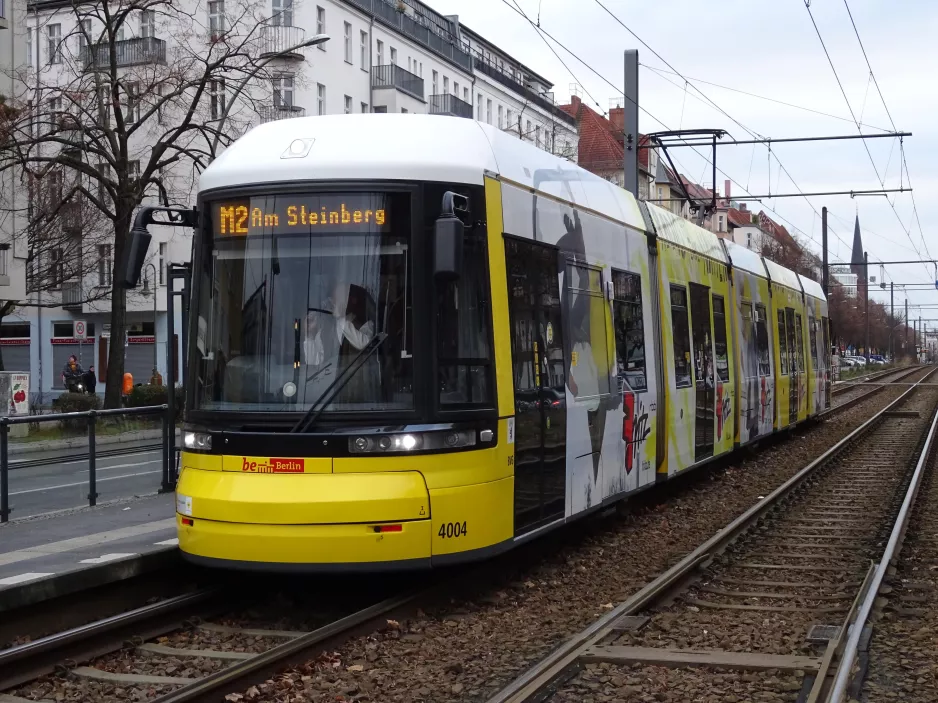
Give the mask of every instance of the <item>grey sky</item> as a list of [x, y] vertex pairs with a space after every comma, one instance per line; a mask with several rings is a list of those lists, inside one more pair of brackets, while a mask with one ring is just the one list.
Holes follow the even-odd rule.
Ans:
[[[715, 6], [684, 0], [665, 3], [631, 0], [601, 0], [610, 10], [683, 75], [847, 118], [841, 121], [701, 83], [695, 84], [735, 119], [758, 134], [773, 138], [857, 133], [849, 111], [815, 33], [803, 0], [727, 0]], [[931, 215], [938, 195], [938, 139], [935, 117], [938, 112], [938, 94], [933, 73], [938, 66], [938, 4], [929, 0], [847, 0], [896, 128], [914, 133], [905, 140], [905, 151], [927, 248], [938, 259], [938, 230]], [[793, 184], [763, 146], [723, 147], [718, 153], [718, 165], [753, 194], [779, 192], [877, 189], [881, 185], [860, 140], [841, 142], [776, 145], [771, 148], [798, 185]], [[921, 233], [912, 215], [912, 200], [908, 193], [893, 196], [902, 226], [883, 196], [852, 199], [848, 196], [766, 201], [761, 207], [775, 209], [784, 225], [794, 224], [820, 251], [820, 208], [826, 204], [833, 215], [829, 224], [847, 245], [831, 234], [830, 259], [847, 260], [857, 208], [870, 261], [918, 258], [903, 228], [911, 228], [914, 245], [926, 259]], [[606, 111], [616, 94], [612, 87], [562, 50], [555, 47], [574, 75], [565, 69], [526, 20], [509, 7], [515, 0], [428, 0], [435, 9], [453, 15], [554, 83], [557, 100], [568, 101], [571, 83], [580, 83]], [[593, 0], [516, 0], [525, 13], [574, 52], [614, 85], [622, 85], [622, 50], [638, 47], [642, 65], [669, 70]], [[891, 125], [872, 83], [843, 0], [812, 0], [811, 8], [854, 111], [868, 133]], [[677, 76], [660, 76], [644, 66], [640, 71], [640, 104], [668, 126], [726, 128], [737, 140], [750, 138], [744, 129], [706, 103]], [[868, 140], [874, 162], [888, 189], [900, 186], [900, 159], [897, 139]], [[674, 150], [686, 176], [709, 186], [712, 177], [705, 161], [688, 149]], [[887, 268], [887, 279], [900, 283], [934, 283], [934, 265]], [[909, 292], [910, 303], [938, 304], [938, 289]], [[642, 132], [665, 129], [645, 114], [640, 115]], [[922, 315], [938, 318], [938, 307]], [[871, 275], [880, 276], [879, 266], [871, 266]], [[718, 174], [718, 186], [722, 192], [724, 176]], [[739, 185], [733, 184], [733, 195], [741, 195]], [[905, 299], [896, 291], [896, 304]]]

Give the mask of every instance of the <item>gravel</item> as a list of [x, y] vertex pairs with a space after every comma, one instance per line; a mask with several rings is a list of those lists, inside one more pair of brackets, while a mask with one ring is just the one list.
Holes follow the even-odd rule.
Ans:
[[485, 700], [556, 646], [644, 585], [867, 419], [873, 410], [898, 397], [904, 389], [890, 388], [820, 425], [797, 429], [789, 440], [774, 444], [758, 454], [738, 453], [732, 465], [697, 472], [629, 501], [630, 512], [594, 520], [575, 537], [552, 535], [556, 547], [549, 556], [527, 564], [522, 549], [504, 561], [504, 576], [478, 584], [467, 578], [466, 593], [401, 623], [394, 622], [371, 636], [350, 639], [342, 649], [285, 672], [241, 694], [245, 701], [295, 702], [302, 701], [379, 701], [387, 703]]

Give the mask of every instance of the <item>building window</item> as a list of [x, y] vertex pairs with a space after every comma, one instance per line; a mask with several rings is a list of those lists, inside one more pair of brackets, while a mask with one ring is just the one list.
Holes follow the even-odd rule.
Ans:
[[747, 248], [748, 248], [752, 249], [752, 234], [751, 232], [747, 232]]
[[384, 43], [380, 40], [376, 40], [377, 65], [384, 65]]
[[617, 358], [618, 376], [632, 391], [643, 391], [647, 389], [645, 345], [641, 285], [641, 280], [638, 274], [612, 270], [614, 294], [613, 307], [614, 329]]
[[483, 115], [482, 113], [483, 109], [483, 98], [481, 94], [478, 94], [477, 97], [476, 118], [478, 121], [482, 121]]
[[344, 24], [344, 58], [347, 63], [352, 64], [353, 60], [352, 37], [352, 25], [346, 21]]
[[541, 126], [536, 124], [535, 129], [535, 143], [537, 147], [541, 147]]
[[508, 109], [507, 112], [506, 123], [506, 127], [508, 130], [512, 130], [514, 125], [513, 124], [513, 113], [511, 109]]
[[290, 109], [294, 104], [294, 76], [281, 76], [273, 79], [273, 89], [274, 107]]
[[453, 95], [457, 97], [459, 97], [459, 86], [458, 82], [454, 81], [453, 86]]
[[55, 287], [59, 287], [64, 280], [64, 253], [61, 247], [50, 249], [49, 256], [49, 279], [51, 284]]
[[167, 243], [161, 241], [158, 248], [158, 269], [159, 285], [165, 285], [165, 271], [167, 247]]
[[419, 64], [419, 70], [418, 74], [422, 79], [423, 75], [423, 65], [421, 61]]
[[387, 106], [375, 106], [373, 109], [373, 113], [376, 114], [386, 114], [387, 112]]
[[273, 26], [280, 26], [289, 27], [293, 26], [293, 0], [272, 0], [273, 20]]
[[491, 125], [492, 123], [492, 110], [493, 104], [491, 99], [487, 99], [486, 104], [486, 122]]
[[211, 119], [216, 120], [221, 119], [225, 109], [225, 79], [218, 79], [210, 82], [209, 90], [210, 94]]
[[361, 106], [361, 113], [364, 114], [368, 113], [368, 103], [362, 101]]
[[503, 114], [503, 106], [499, 104], [497, 109], [498, 119], [498, 128], [502, 130], [504, 126], [503, 119], [504, 115]]
[[139, 94], [140, 92], [139, 83], [135, 82], [129, 82], [125, 84], [126, 117], [129, 124], [134, 124], [140, 121], [140, 99]]
[[673, 330], [673, 344], [675, 379], [677, 388], [691, 387], [692, 383], [691, 374], [689, 324], [686, 287], [672, 285], [670, 289], [672, 322]]
[[[317, 27], [316, 34], [326, 34], [326, 20], [325, 9], [319, 6], [316, 7]], [[325, 43], [321, 43], [317, 45], [320, 50], [325, 51], [326, 49]]]
[[360, 31], [360, 68], [363, 70], [368, 70], [368, 33], [364, 31]]
[[58, 64], [62, 63], [61, 43], [61, 24], [56, 23], [47, 25], [47, 55], [49, 64]]
[[725, 216], [719, 214], [718, 219], [718, 231], [720, 232], [724, 232], [726, 231], [725, 222]]
[[4, 246], [6, 247], [0, 248], [0, 276], [8, 276], [8, 260], [9, 250], [8, 246]]
[[55, 169], [50, 171], [46, 174], [47, 182], [47, 189], [46, 191], [48, 199], [50, 205], [54, 207], [61, 203], [63, 199], [63, 187], [62, 170]]
[[443, 94], [448, 94], [449, 92], [449, 78], [445, 76], [443, 78]]
[[208, 4], [209, 22], [209, 27], [212, 38], [219, 38], [225, 31], [226, 26], [225, 17], [225, 9], [224, 0], [209, 0]]
[[463, 98], [464, 102], [469, 103], [470, 101], [469, 92], [469, 88], [464, 86], [463, 91]]
[[111, 244], [98, 245], [98, 286], [110, 286], [112, 282], [112, 269]]
[[326, 115], [326, 88], [323, 84], [319, 83], [317, 86], [317, 95], [318, 115]]
[[432, 94], [434, 95], [438, 94], [438, 78], [439, 78], [437, 70], [433, 70], [431, 75], [432, 75]]
[[345, 114], [351, 114], [353, 110], [353, 101], [351, 96], [345, 95], [344, 98], [344, 110]]
[[401, 113], [404, 114], [408, 114], [409, 111], [405, 108], [402, 107], [401, 109]]
[[[79, 55], [80, 57], [86, 52], [91, 35], [91, 19], [85, 19], [80, 21], [78, 29], [78, 39]], [[31, 56], [31, 29], [27, 36], [27, 54]]]
[[527, 120], [526, 125], [526, 130], [523, 136], [524, 136], [525, 139], [531, 138], [530, 137], [532, 133], [532, 124], [531, 120]]
[[146, 38], [155, 37], [155, 14], [153, 10], [141, 10], [139, 27], [140, 29], [140, 37]]
[[33, 31], [31, 28], [27, 28], [26, 33], [26, 56], [27, 66], [32, 67], [34, 66], [33, 58]]

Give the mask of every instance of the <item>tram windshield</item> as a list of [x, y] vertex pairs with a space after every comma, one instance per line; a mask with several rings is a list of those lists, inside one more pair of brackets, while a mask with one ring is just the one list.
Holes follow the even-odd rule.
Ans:
[[301, 411], [317, 401], [377, 334], [388, 335], [328, 404], [326, 412], [409, 410], [413, 408], [411, 253], [410, 203], [408, 194], [361, 193], [268, 195], [210, 202], [199, 263], [198, 323], [195, 342], [199, 359], [195, 405], [199, 409], [241, 411]]

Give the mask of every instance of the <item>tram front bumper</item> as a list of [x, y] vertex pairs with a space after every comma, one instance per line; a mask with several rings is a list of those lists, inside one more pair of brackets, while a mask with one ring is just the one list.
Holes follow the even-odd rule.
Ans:
[[180, 548], [185, 558], [198, 563], [231, 568], [292, 570], [301, 566], [317, 570], [347, 570], [357, 565], [369, 568], [418, 568], [431, 565], [431, 528], [429, 495], [422, 474], [414, 471], [360, 474], [338, 474], [252, 475], [184, 468], [177, 487], [177, 524]]

